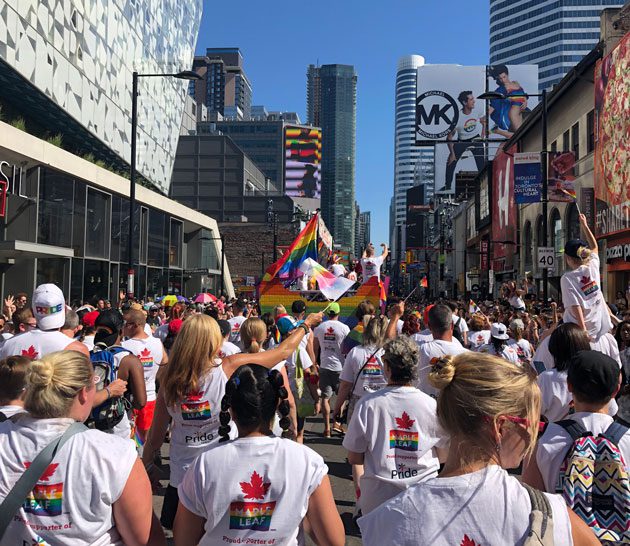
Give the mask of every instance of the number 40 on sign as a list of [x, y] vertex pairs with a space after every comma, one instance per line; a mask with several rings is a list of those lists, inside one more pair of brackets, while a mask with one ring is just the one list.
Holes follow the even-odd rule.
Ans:
[[555, 269], [555, 251], [553, 247], [537, 247], [537, 262], [540, 268]]

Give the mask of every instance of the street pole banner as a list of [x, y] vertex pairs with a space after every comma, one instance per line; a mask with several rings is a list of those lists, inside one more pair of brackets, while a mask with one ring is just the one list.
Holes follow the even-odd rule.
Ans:
[[514, 153], [514, 196], [516, 204], [534, 203], [541, 202], [542, 198], [542, 178], [540, 153]]
[[573, 202], [576, 200], [575, 175], [575, 162], [576, 160], [574, 151], [565, 151], [561, 152], [548, 152], [548, 200], [551, 202]]

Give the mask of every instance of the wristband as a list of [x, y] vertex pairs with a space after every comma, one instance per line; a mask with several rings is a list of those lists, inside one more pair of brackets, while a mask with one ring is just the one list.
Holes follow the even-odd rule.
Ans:
[[310, 330], [310, 328], [304, 323], [300, 324], [299, 327], [303, 329], [305, 333], [305, 335], [309, 334]]
[[108, 398], [106, 399], [110, 399], [112, 397], [111, 392], [109, 386], [105, 386], [105, 390], [106, 390], [108, 394]]

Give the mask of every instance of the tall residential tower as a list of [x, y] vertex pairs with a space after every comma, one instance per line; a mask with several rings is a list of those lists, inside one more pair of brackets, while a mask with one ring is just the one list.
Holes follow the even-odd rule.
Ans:
[[397, 67], [396, 84], [395, 121], [395, 157], [394, 190], [390, 212], [390, 239], [393, 255], [397, 258], [397, 251], [400, 247], [398, 226], [404, 226], [406, 221], [406, 193], [409, 188], [421, 184], [425, 185], [425, 194], [428, 200], [433, 194], [433, 170], [434, 156], [432, 147], [418, 147], [415, 143], [415, 128], [417, 69], [424, 64], [424, 58], [419, 55], [408, 55], [399, 59]]
[[321, 202], [323, 219], [330, 230], [336, 244], [352, 252], [354, 248], [355, 238], [355, 172], [356, 94], [357, 76], [353, 66], [337, 64], [319, 66], [309, 65], [307, 76], [307, 106], [308, 124], [322, 127], [322, 195]]
[[607, 7], [621, 7], [625, 2], [617, 0], [490, 0], [490, 64], [537, 64], [539, 68], [539, 89], [543, 89], [552, 87], [598, 43], [600, 36], [600, 12]]

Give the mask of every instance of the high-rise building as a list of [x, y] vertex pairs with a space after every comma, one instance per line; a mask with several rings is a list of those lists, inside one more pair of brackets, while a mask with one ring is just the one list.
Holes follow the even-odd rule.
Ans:
[[355, 253], [357, 257], [361, 256], [363, 250], [366, 248], [370, 241], [371, 233], [371, 215], [370, 211], [366, 211], [362, 212], [358, 211], [356, 222], [356, 230]]
[[252, 97], [252, 88], [243, 68], [243, 57], [239, 48], [207, 48], [205, 56], [196, 56], [193, 63], [193, 69], [204, 79], [190, 82], [189, 87], [189, 93], [197, 103], [205, 104], [209, 113], [219, 113], [227, 119], [247, 120], [251, 119]]
[[597, 44], [600, 38], [600, 12], [607, 7], [621, 7], [625, 2], [617, 0], [560, 0], [535, 2], [530, 0], [490, 0], [490, 64], [537, 64], [539, 68], [539, 89], [551, 88]]
[[357, 76], [352, 65], [331, 64], [318, 67], [310, 65], [307, 74], [307, 109], [308, 123], [318, 125], [322, 130], [322, 216], [332, 235], [336, 244], [340, 244], [343, 249], [354, 251], [355, 229], [355, 186], [356, 94]]
[[[160, 2], [111, 0], [104, 8], [101, 2], [45, 2], [0, 0], [0, 97], [4, 118], [18, 112], [28, 125], [50, 135], [63, 134], [63, 145], [81, 155], [87, 155], [123, 171], [127, 170], [131, 155], [132, 73], [173, 73], [190, 68], [202, 12], [202, 0]], [[168, 191], [185, 102], [186, 82], [170, 77], [139, 78], [137, 150], [137, 172], [164, 193]]]
[[397, 65], [396, 84], [395, 125], [394, 192], [390, 212], [390, 245], [392, 249], [392, 255], [396, 258], [401, 247], [398, 235], [400, 231], [397, 226], [405, 226], [407, 210], [406, 208], [407, 190], [412, 187], [421, 184], [425, 186], [424, 194], [428, 201], [433, 195], [433, 182], [434, 152], [432, 147], [420, 147], [415, 144], [417, 69], [424, 64], [424, 58], [419, 55], [409, 55], [400, 58]]

